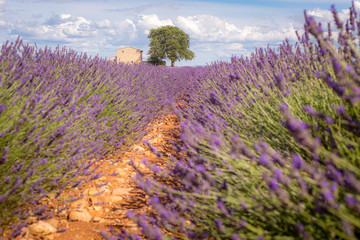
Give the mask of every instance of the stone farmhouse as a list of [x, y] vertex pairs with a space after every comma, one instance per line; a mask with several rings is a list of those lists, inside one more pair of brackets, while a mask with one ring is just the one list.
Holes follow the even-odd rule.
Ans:
[[123, 62], [124, 63], [132, 64], [133, 63], [138, 63], [136, 64], [142, 63], [142, 53], [143, 51], [139, 49], [131, 47], [125, 47], [116, 50], [116, 56], [115, 56], [108, 58], [108, 60], [113, 61], [117, 63]]

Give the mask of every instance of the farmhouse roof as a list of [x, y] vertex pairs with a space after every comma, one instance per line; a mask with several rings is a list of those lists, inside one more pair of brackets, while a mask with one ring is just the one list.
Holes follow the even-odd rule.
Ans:
[[128, 46], [126, 47], [125, 47], [117, 49], [118, 50], [129, 48], [135, 49], [140, 51], [143, 52], [143, 50], [132, 47]]

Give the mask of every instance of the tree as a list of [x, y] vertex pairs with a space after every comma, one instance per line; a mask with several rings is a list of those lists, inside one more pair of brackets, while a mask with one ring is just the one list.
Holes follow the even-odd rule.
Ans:
[[164, 66], [166, 65], [166, 61], [163, 60], [152, 55], [152, 56], [149, 57], [147, 61], [152, 64], [155, 65], [164, 65]]
[[169, 59], [171, 62], [171, 67], [175, 67], [175, 62], [182, 59], [189, 60], [193, 59], [195, 55], [189, 48], [190, 42], [190, 38], [188, 34], [187, 34], [179, 28], [174, 26], [167, 25], [167, 26], [160, 27], [155, 29], [151, 29], [147, 37], [151, 40], [149, 46], [150, 48], [148, 53], [150, 57], [149, 59], [159, 59], [157, 60]]

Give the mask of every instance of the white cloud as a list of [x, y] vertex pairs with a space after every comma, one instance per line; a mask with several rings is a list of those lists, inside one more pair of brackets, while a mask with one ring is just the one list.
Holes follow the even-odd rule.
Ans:
[[[311, 16], [315, 17], [317, 21], [324, 22], [322, 23], [334, 22], [332, 12], [329, 10], [324, 10], [319, 8], [315, 8], [315, 9], [308, 11], [307, 12], [308, 15]], [[341, 10], [337, 9], [338, 15], [340, 20], [344, 22], [349, 18], [349, 13], [350, 13], [349, 9], [343, 9]], [[355, 9], [356, 11], [360, 11], [360, 1], [354, 1]]]
[[133, 40], [137, 37], [137, 28], [135, 24], [132, 20], [128, 19], [126, 19], [124, 20], [119, 22], [115, 22], [111, 28], [112, 29], [107, 30], [108, 36], [109, 34], [111, 38], [109, 39], [118, 40], [122, 40], [126, 39]]
[[51, 18], [44, 22], [39, 22], [33, 19], [28, 19], [19, 23], [15, 25], [11, 31], [11, 34], [16, 35], [24, 36], [28, 37], [32, 39], [38, 39], [51, 41], [66, 42], [74, 42], [80, 39], [87, 37], [95, 36], [97, 33], [97, 31], [91, 27], [91, 21], [86, 19], [82, 17], [76, 17], [69, 14], [61, 14], [52, 16]]
[[0, 21], [0, 28], [2, 28], [7, 27], [7, 23], [5, 21], [1, 20]]
[[105, 19], [100, 21], [95, 22], [95, 26], [98, 28], [106, 28], [110, 27], [111, 24], [109, 20]]
[[116, 35], [116, 33], [115, 29], [111, 29], [107, 31], [108, 34], [114, 36]]
[[[40, 5], [34, 5], [30, 8], [24, 7], [24, 12], [14, 11], [22, 7], [21, 3], [30, 1], [12, 1], [0, 0], [0, 28], [5, 38], [13, 37], [6, 33], [20, 35], [27, 41], [33, 41], [44, 44], [63, 44], [78, 49], [83, 49], [98, 54], [111, 56], [116, 48], [123, 46], [133, 46], [144, 50], [144, 57], [149, 40], [145, 37], [151, 29], [167, 25], [178, 26], [190, 35], [191, 41], [190, 47], [196, 54], [196, 61], [200, 62], [227, 59], [233, 55], [247, 55], [256, 47], [265, 47], [269, 44], [275, 46], [286, 38], [296, 40], [295, 30], [302, 32], [304, 21], [301, 8], [296, 14], [293, 9], [288, 11], [282, 8], [278, 11], [276, 7], [271, 8], [274, 12], [266, 12], [263, 7], [255, 8], [247, 8], [240, 4], [238, 9], [233, 9], [235, 5], [227, 4], [205, 5], [200, 2], [191, 4], [191, 9], [183, 4], [178, 5], [179, 9], [167, 8], [160, 11], [157, 5], [145, 5], [141, 8], [133, 7], [138, 3], [115, 4], [113, 11], [107, 11], [103, 18], [99, 18], [100, 5], [93, 6], [85, 9], [83, 4], [73, 4], [74, 9], [55, 4], [46, 11], [34, 11], [35, 7]], [[308, 11], [308, 15], [313, 16], [319, 21], [326, 23], [333, 20], [331, 11], [319, 8], [315, 8]], [[337, 9], [340, 17], [343, 21], [348, 15], [348, 10]], [[358, 11], [360, 10], [360, 0], [356, 0], [355, 5]], [[309, 2], [316, 0], [290, 0]], [[47, 0], [48, 7], [51, 1]], [[327, 25], [323, 24], [324, 31]], [[344, 0], [333, 0], [339, 2]], [[10, 6], [8, 11], [6, 5]], [[318, 0], [324, 2], [327, 0]]]
[[7, 13], [8, 9], [7, 10], [6, 0], [0, 0], [0, 28], [3, 29], [9, 28], [11, 25], [10, 21], [9, 23], [8, 20], [7, 18], [6, 20], [5, 14]]
[[228, 43], [230, 44], [226, 44], [223, 49], [222, 48], [220, 52], [218, 52], [219, 57], [220, 56], [226, 57], [230, 57], [234, 55], [240, 56], [242, 55], [246, 56], [250, 55], [250, 52], [245, 48], [243, 44], [239, 43]]
[[202, 34], [203, 36], [203, 31], [199, 28], [201, 27], [200, 20], [199, 20], [194, 17], [186, 17], [178, 16], [176, 21], [177, 25], [181, 27], [185, 31], [190, 33], [196, 38], [201, 38]]
[[153, 15], [140, 15], [138, 16], [139, 18], [137, 22], [137, 26], [141, 28], [146, 35], [149, 33], [150, 29], [157, 28], [162, 26], [171, 25], [173, 26], [174, 25], [171, 19], [160, 20], [158, 16], [155, 14], [151, 14]]
[[354, 3], [356, 11], [359, 11], [360, 9], [360, 1], [354, 1]]
[[[91, 35], [95, 35], [96, 34], [96, 30], [90, 28], [91, 21], [84, 19], [86, 18], [81, 17], [77, 17], [75, 21], [70, 20], [64, 23], [59, 25], [56, 29], [64, 32], [67, 36], [72, 37], [87, 37]], [[72, 17], [68, 15], [62, 17], [64, 17], [64, 19], [69, 19]]]
[[59, 15], [61, 19], [70, 19], [71, 17], [71, 15], [69, 14], [61, 14]]
[[250, 55], [250, 51], [246, 49], [244, 45], [240, 43], [225, 43], [209, 42], [207, 43], [197, 43], [193, 45], [193, 48], [196, 49], [197, 58], [198, 57], [205, 59], [206, 59], [207, 63], [208, 63], [219, 60], [227, 60], [233, 56], [235, 55], [238, 56], [248, 56]]
[[196, 16], [192, 16], [186, 17], [178, 16], [175, 23], [193, 38], [199, 41], [210, 42], [227, 42], [250, 41], [267, 41], [282, 40], [286, 38], [292, 39], [296, 39], [295, 31], [293, 25], [290, 24], [286, 27], [280, 28], [276, 25], [272, 26], [247, 26], [240, 28], [218, 17], [210, 15], [200, 15]]
[[197, 16], [190, 16], [188, 17], [178, 16], [175, 23], [186, 32], [188, 32], [192, 37], [197, 39], [201, 41], [222, 41], [228, 39], [231, 41], [229, 37], [239, 34], [239, 30], [234, 26], [215, 16], [209, 15], [199, 15]]
[[332, 21], [333, 17], [331, 11], [327, 10], [319, 9], [320, 8], [315, 8], [315, 9], [308, 11], [307, 12], [308, 15], [311, 16], [319, 18], [324, 20], [328, 22]]
[[226, 49], [231, 50], [244, 50], [244, 48], [243, 44], [239, 43], [230, 43], [232, 44], [228, 44], [226, 47]]
[[69, 22], [73, 22], [77, 20], [77, 18], [72, 16], [69, 14], [56, 14], [47, 19], [45, 23], [43, 24], [48, 25], [54, 26]]
[[209, 52], [213, 51], [212, 45], [214, 44], [211, 43], [198, 43], [193, 46], [193, 47], [197, 49], [197, 51], [205, 52]]
[[6, 11], [6, 7], [7, 9], [6, 4], [6, 0], [0, 0], [0, 17], [3, 16]]
[[29, 38], [47, 40], [55, 40], [62, 41], [66, 40], [67, 36], [61, 31], [59, 31], [51, 27], [45, 25], [35, 26], [28, 26], [23, 23], [21, 24], [17, 24], [11, 32], [11, 34], [13, 34], [27, 37]]

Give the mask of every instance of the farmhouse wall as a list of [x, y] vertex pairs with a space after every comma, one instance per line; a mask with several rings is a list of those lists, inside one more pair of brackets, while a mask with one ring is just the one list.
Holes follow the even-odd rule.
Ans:
[[142, 50], [131, 47], [127, 47], [119, 49], [116, 50], [117, 54], [117, 58], [116, 60], [119, 64], [119, 62], [130, 63], [136, 63], [138, 64], [142, 62]]
[[106, 58], [110, 61], [116, 62], [116, 58], [118, 57], [114, 56], [112, 57]]
[[125, 63], [130, 64], [135, 63], [139, 64], [142, 63], [142, 50], [131, 47], [123, 47], [125, 48], [117, 49], [116, 52], [116, 56], [107, 58], [110, 61], [114, 61], [118, 63], [122, 62]]

